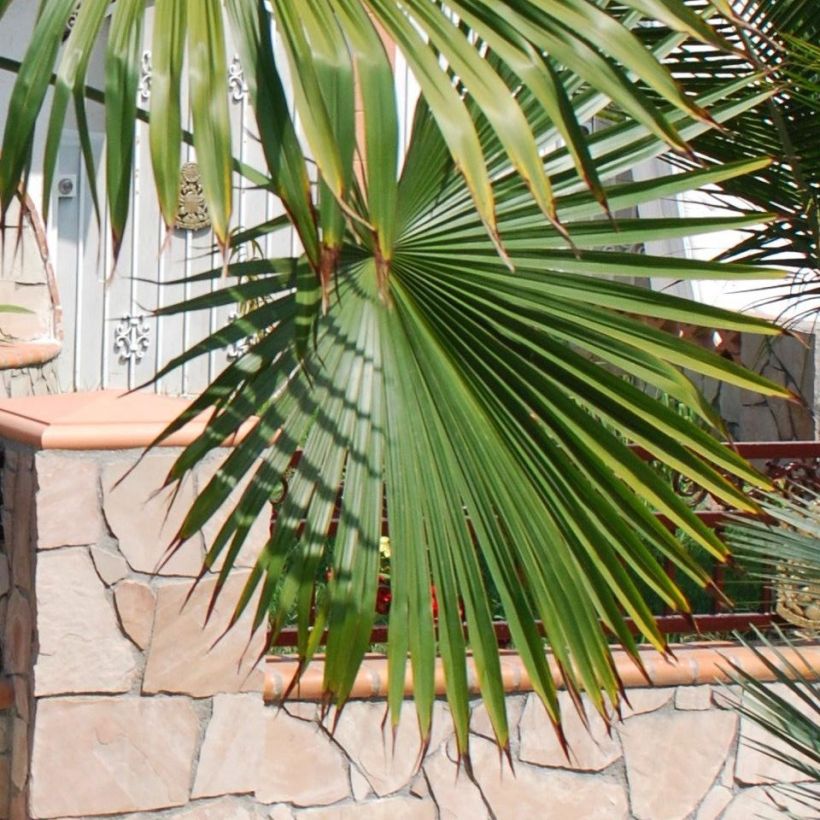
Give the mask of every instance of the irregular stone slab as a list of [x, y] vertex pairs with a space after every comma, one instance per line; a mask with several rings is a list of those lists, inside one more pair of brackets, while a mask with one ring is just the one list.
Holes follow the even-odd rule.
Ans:
[[570, 751], [569, 760], [565, 754], [542, 703], [534, 694], [529, 696], [520, 723], [520, 759], [543, 766], [585, 771], [601, 771], [621, 757], [620, 744], [614, 729], [610, 737], [607, 732], [606, 724], [587, 699], [583, 699], [590, 728], [584, 725], [572, 701], [566, 692], [560, 692], [559, 699], [564, 730]]
[[201, 536], [197, 534], [184, 543], [164, 565], [160, 566], [168, 547], [195, 499], [194, 484], [192, 477], [187, 477], [174, 497], [174, 488], [168, 488], [159, 492], [174, 461], [174, 455], [148, 455], [134, 468], [134, 461], [121, 459], [102, 467], [103, 506], [105, 517], [113, 534], [118, 540], [120, 550], [134, 571], [164, 575], [197, 576], [202, 566], [204, 554]]
[[472, 783], [463, 771], [459, 771], [457, 765], [450, 759], [445, 750], [442, 749], [425, 759], [424, 769], [435, 803], [438, 808], [440, 820], [460, 820], [467, 817], [476, 820], [489, 817], [487, 807], [476, 785]]
[[700, 686], [681, 686], [677, 688], [675, 695], [675, 708], [679, 710], [707, 710], [711, 708], [712, 692], [710, 684]]
[[170, 814], [170, 820], [259, 820], [265, 816], [259, 811], [250, 808], [239, 801], [227, 798], [220, 800], [198, 805]]
[[256, 789], [263, 745], [266, 708], [263, 701], [257, 693], [234, 695], [216, 695], [213, 700], [213, 713], [207, 729], [199, 760], [192, 795], [193, 799], [228, 794], [251, 794]]
[[187, 580], [170, 582], [158, 587], [152, 638], [149, 647], [143, 687], [145, 693], [164, 692], [184, 693], [197, 697], [248, 690], [261, 690], [262, 672], [256, 663], [264, 646], [265, 636], [262, 629], [248, 642], [255, 604], [253, 599], [244, 615], [228, 633], [224, 634], [249, 573], [236, 571], [228, 580], [223, 588], [210, 620], [205, 624], [208, 606], [216, 584], [216, 578], [203, 579], [186, 603], [192, 582]]
[[4, 627], [3, 656], [4, 671], [13, 674], [28, 674], [30, 670], [32, 649], [33, 617], [31, 606], [28, 600], [18, 589], [14, 589], [9, 597]]
[[409, 797], [400, 797], [396, 798], [378, 800], [371, 802], [347, 804], [328, 808], [318, 808], [300, 812], [296, 815], [300, 818], [316, 818], [316, 820], [435, 820], [436, 816], [435, 805], [431, 802]]
[[712, 694], [712, 703], [717, 709], [735, 710], [739, 702], [742, 695], [742, 690], [738, 685], [732, 684], [724, 684], [714, 687]]
[[108, 586], [112, 586], [127, 576], [129, 572], [129, 568], [127, 563], [121, 554], [101, 548], [103, 547], [91, 546], [90, 551], [93, 562], [98, 574], [103, 582]]
[[9, 785], [11, 781], [10, 762], [9, 756], [5, 755], [0, 755], [0, 783], [4, 784], [0, 793], [0, 817], [7, 818], [9, 815], [8, 806], [10, 794], [10, 790]]
[[255, 795], [256, 799], [265, 803], [287, 802], [299, 806], [324, 806], [351, 796], [347, 761], [329, 736], [316, 725], [290, 717], [284, 712], [266, 708], [263, 722], [264, 742]]
[[737, 744], [734, 744], [727, 758], [720, 776], [720, 784], [731, 790], [734, 788], [735, 783], [734, 774], [736, 762]]
[[7, 594], [10, 588], [10, 576], [9, 572], [8, 561], [5, 555], [0, 554], [0, 597], [1, 597]]
[[13, 677], [14, 705], [18, 715], [27, 724], [31, 724], [31, 710], [34, 699], [30, 684], [31, 682], [29, 677], [18, 675]]
[[24, 790], [29, 771], [30, 748], [29, 739], [29, 725], [19, 717], [15, 717], [12, 724], [11, 776], [11, 784], [19, 791]]
[[270, 812], [268, 816], [271, 820], [294, 820], [294, 816], [291, 810], [286, 806], [282, 804], [274, 807]]
[[[801, 757], [791, 747], [777, 739], [746, 717], [742, 717], [740, 723], [740, 738], [735, 769], [735, 780], [742, 784], [760, 784], [778, 782], [796, 782], [810, 779], [804, 773], [753, 748], [748, 744], [763, 743], [778, 751]], [[783, 684], [772, 684], [771, 690], [805, 714], [810, 714], [810, 709]]]
[[130, 580], [125, 580], [116, 585], [114, 592], [115, 605], [124, 633], [141, 649], [145, 649], [150, 641], [154, 615], [154, 609], [156, 597], [150, 585], [140, 581]]
[[721, 820], [775, 820], [781, 820], [786, 816], [808, 820], [817, 820], [817, 806], [820, 802], [820, 788], [815, 783], [811, 788], [817, 796], [817, 801], [813, 808], [767, 787], [757, 787], [744, 790], [735, 797], [722, 816]]
[[[248, 568], [255, 566], [257, 558], [270, 535], [272, 506], [265, 504], [251, 527], [235, 561], [234, 566]], [[201, 528], [206, 550], [210, 547], [222, 526], [248, 486], [260, 462], [256, 462], [236, 485], [219, 511]], [[197, 492], [203, 491], [225, 459], [221, 458], [198, 467], [195, 473]], [[222, 568], [224, 551], [213, 567], [217, 571]]]
[[495, 745], [482, 738], [474, 738], [471, 744], [474, 770], [485, 797], [497, 820], [521, 820], [527, 818], [551, 818], [563, 820], [620, 820], [628, 817], [628, 802], [625, 788], [619, 783], [600, 776], [592, 776], [559, 770], [542, 769], [519, 763], [513, 775], [506, 763], [502, 763]]
[[39, 643], [40, 649], [35, 668], [35, 692], [36, 696], [89, 692], [124, 692], [130, 688], [136, 671], [136, 651], [120, 631], [114, 609], [85, 548], [40, 553], [37, 564], [37, 594]]
[[35, 731], [31, 783], [31, 805], [33, 818], [81, 817], [167, 808], [186, 804], [199, 728], [198, 718], [190, 702], [181, 698], [84, 698], [50, 698], [39, 701]]
[[351, 766], [350, 773], [351, 786], [353, 796], [356, 801], [361, 801], [365, 800], [367, 796], [371, 794], [371, 789], [369, 781], [361, 774], [355, 766]]
[[[384, 703], [358, 701], [347, 704], [335, 732], [335, 738], [370, 783], [375, 793], [382, 797], [399, 790], [409, 783], [415, 771], [420, 750], [420, 738], [414, 708], [409, 702], [403, 704], [396, 741], [394, 745], [389, 721], [382, 727], [385, 710]], [[443, 704], [436, 702], [434, 706], [430, 748], [434, 751], [451, 731], [450, 717]]]
[[10, 721], [6, 719], [5, 714], [0, 720], [0, 755], [3, 755], [8, 752], [10, 747], [11, 727]]
[[322, 712], [320, 703], [316, 701], [294, 701], [287, 701], [279, 707], [291, 717], [310, 722], [321, 722], [322, 718]]
[[697, 813], [695, 820], [717, 820], [723, 811], [733, 798], [733, 794], [731, 790], [723, 786], [715, 786], [708, 794], [700, 806]]
[[[491, 722], [485, 705], [482, 700], [472, 710], [470, 729], [473, 733], [483, 736], [491, 740], [495, 738]], [[505, 698], [508, 724], [510, 735], [514, 735], [522, 714], [527, 697], [523, 696], [509, 696]]]
[[630, 717], [659, 710], [671, 701], [675, 690], [671, 687], [663, 688], [647, 688], [628, 689], [627, 694], [629, 705], [625, 701], [622, 705], [621, 713], [624, 720]]
[[729, 753], [735, 737], [738, 716], [729, 712], [671, 712], [639, 715], [626, 721], [620, 729], [631, 793], [633, 813], [638, 820], [682, 820], [694, 811], [718, 776]]
[[95, 461], [86, 457], [67, 457], [46, 450], [36, 453], [36, 465], [39, 487], [36, 497], [36, 510], [38, 549], [95, 544], [103, 532], [104, 526], [100, 505], [98, 465]]
[[6, 541], [5, 550], [9, 563], [11, 587], [29, 590], [34, 580], [32, 559], [36, 546], [33, 540], [36, 534], [36, 522], [35, 497], [36, 485], [33, 470], [33, 452], [21, 452], [9, 462], [9, 458], [13, 451], [6, 449], [6, 467], [4, 471], [3, 510], [4, 532]]

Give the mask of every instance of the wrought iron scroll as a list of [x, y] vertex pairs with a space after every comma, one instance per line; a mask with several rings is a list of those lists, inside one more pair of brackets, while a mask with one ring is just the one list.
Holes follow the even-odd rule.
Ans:
[[151, 328], [142, 314], [138, 315], [126, 314], [115, 329], [114, 338], [114, 348], [123, 363], [128, 362], [139, 363], [150, 348]]

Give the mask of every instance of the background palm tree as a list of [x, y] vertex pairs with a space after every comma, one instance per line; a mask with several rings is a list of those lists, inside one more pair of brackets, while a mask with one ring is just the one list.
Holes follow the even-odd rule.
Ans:
[[[712, 24], [726, 39], [744, 50], [741, 55], [700, 43], [682, 49], [665, 60], [673, 75], [693, 93], [703, 93], [730, 78], [745, 76], [756, 67], [767, 72], [764, 80], [775, 93], [731, 121], [723, 131], [712, 130], [692, 139], [693, 157], [670, 155], [669, 160], [690, 168], [700, 161], [724, 162], [766, 155], [774, 162], [741, 180], [728, 180], [720, 183], [710, 200], [715, 204], [726, 203], [730, 209], [739, 199], [762, 212], [773, 212], [778, 216], [764, 227], [749, 232], [722, 253], [720, 258], [774, 264], [791, 269], [796, 277], [791, 316], [795, 319], [812, 317], [817, 310], [815, 281], [820, 270], [820, 152], [815, 135], [820, 85], [820, 7], [810, 0], [739, 0], [732, 5], [744, 26], [726, 25], [716, 16]], [[645, 30], [648, 43], [669, 34], [667, 29]], [[686, 0], [692, 10], [708, 10], [708, 0]]]
[[[0, 204], [5, 211], [19, 183], [28, 176], [34, 130], [46, 119], [45, 182], [49, 191], [67, 107], [74, 103], [89, 175], [96, 176], [84, 122], [88, 97], [105, 104], [107, 140], [105, 194], [117, 249], [128, 217], [135, 121], [147, 119], [158, 200], [167, 226], [175, 219], [181, 143], [192, 139], [224, 267], [198, 278], [237, 277], [219, 291], [162, 310], [168, 314], [242, 301], [244, 314], [170, 363], [169, 367], [248, 337], [253, 342], [163, 435], [205, 409], [213, 412], [208, 428], [178, 459], [167, 480], [177, 481], [249, 418], [253, 427], [196, 500], [178, 535], [178, 544], [216, 514], [242, 476], [254, 475], [210, 547], [205, 570], [221, 560], [219, 593], [253, 521], [281, 496], [272, 533], [236, 609], [256, 606], [255, 624], [272, 635], [295, 618], [302, 661], [308, 662], [327, 629], [325, 685], [328, 703], [343, 706], [371, 636], [380, 567], [378, 540], [386, 530], [391, 538], [390, 711], [398, 722], [406, 663], [411, 663], [421, 736], [429, 738], [436, 654], [441, 655], [460, 754], [466, 756], [469, 713], [466, 652], [474, 654], [482, 694], [501, 747], [509, 743], [490, 592], [498, 596], [516, 647], [555, 724], [560, 720], [555, 686], [544, 652], [544, 636], [572, 694], [585, 690], [602, 713], [619, 702], [619, 683], [608, 652], [612, 636], [635, 654], [636, 641], [625, 619], [661, 651], [665, 645], [644, 598], [652, 592], [674, 610], [688, 611], [688, 602], [661, 565], [665, 560], [702, 586], [711, 583], [703, 568], [654, 515], [660, 510], [697, 546], [723, 561], [727, 548], [627, 444], [638, 444], [658, 460], [742, 511], [756, 508], [725, 474], [761, 488], [768, 483], [722, 443], [722, 424], [682, 373], [683, 368], [772, 396], [786, 390], [641, 320], [671, 320], [773, 335], [779, 331], [765, 322], [629, 285], [630, 277], [765, 277], [776, 273], [757, 266], [660, 258], [610, 248], [760, 223], [770, 216], [758, 212], [705, 219], [612, 219], [612, 213], [764, 169], [768, 159], [718, 162], [638, 183], [614, 181], [638, 164], [688, 142], [765, 101], [772, 92], [755, 73], [717, 83], [698, 98], [682, 91], [663, 62], [692, 39], [723, 50], [731, 44], [685, 3], [632, 0], [618, 5], [577, 0], [430, 3], [426, 0], [227, 1], [211, 0], [156, 0], [154, 17], [151, 109], [139, 111], [136, 92], [145, 2], [117, 0], [107, 38], [105, 94], [85, 87], [85, 73], [109, 6], [108, 0], [84, 0], [68, 39], [59, 45], [75, 0], [44, 3], [23, 64], [2, 63], [18, 71], [0, 157]], [[247, 168], [232, 157], [227, 115], [226, 24], [244, 65], [267, 168]], [[399, 157], [393, 75], [383, 34], [400, 47], [421, 88], [406, 157]], [[286, 216], [229, 233], [234, 173], [280, 196]], [[230, 262], [230, 249], [287, 225], [293, 225], [304, 249], [299, 257]], [[287, 57], [294, 104], [291, 111], [273, 45], [272, 23]], [[588, 137], [584, 123], [612, 106], [626, 115]], [[193, 132], [182, 131], [181, 83], [188, 83]], [[655, 398], [661, 393], [682, 403], [698, 422], [689, 421]], [[659, 22], [670, 29], [647, 48], [640, 38]], [[41, 112], [50, 82], [55, 90], [47, 119]], [[355, 127], [356, 95], [364, 106], [364, 126]], [[725, 0], [710, 4], [731, 17]]]
[[[802, 773], [811, 782], [773, 784], [770, 797], [776, 805], [790, 801], [819, 812], [820, 803], [815, 784], [820, 780], [820, 693], [810, 665], [800, 659], [799, 641], [779, 633], [768, 637], [758, 633], [755, 647], [746, 637], [739, 639], [752, 649], [780, 685], [780, 691], [756, 680], [737, 666], [730, 664], [729, 675], [740, 688], [741, 698], [735, 706], [740, 713], [767, 731], [768, 740], [750, 741], [756, 749]], [[754, 577], [773, 586], [779, 593], [781, 611], [804, 631], [818, 628], [817, 611], [820, 607], [820, 499], [815, 492], [798, 487], [791, 487], [794, 498], [771, 495], [764, 503], [767, 519], [739, 522], [729, 530], [728, 541], [738, 559]], [[794, 598], [802, 602], [814, 621], [800, 613], [787, 611]], [[789, 661], [773, 642], [796, 650]]]

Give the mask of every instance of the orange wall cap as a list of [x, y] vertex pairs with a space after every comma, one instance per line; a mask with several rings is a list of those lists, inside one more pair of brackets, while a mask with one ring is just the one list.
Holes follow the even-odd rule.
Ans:
[[[93, 450], [142, 448], [151, 444], [164, 428], [188, 406], [190, 400], [148, 393], [103, 390], [99, 391], [48, 395], [0, 400], [0, 437], [45, 449]], [[161, 446], [185, 446], [195, 439], [204, 429], [209, 415], [203, 413], [163, 442]], [[235, 436], [224, 442], [226, 446], [235, 444], [254, 423], [250, 419]]]
[[[647, 675], [643, 676], [636, 665], [622, 649], [612, 651], [616, 669], [626, 689], [651, 686], [662, 687], [711, 684], [728, 681], [726, 671], [732, 662], [757, 680], [768, 681], [774, 679], [771, 671], [750, 648], [731, 642], [710, 642], [675, 645], [670, 647], [672, 654], [666, 658], [650, 647], [640, 649], [639, 653]], [[350, 696], [355, 699], [385, 698], [388, 690], [387, 661], [384, 655], [365, 656]], [[267, 703], [279, 703], [298, 668], [298, 661], [292, 656], [269, 656], [266, 663], [264, 682], [264, 698]], [[510, 694], [532, 691], [532, 684], [519, 655], [511, 650], [501, 652], [501, 673], [505, 691]], [[298, 685], [288, 697], [293, 700], [319, 700], [323, 694], [324, 660], [318, 656], [307, 668]], [[799, 646], [799, 656], [795, 650], [778, 648], [785, 657], [811, 679], [820, 678], [820, 643]], [[442, 664], [438, 658], [435, 673], [436, 695], [445, 695], [445, 682]], [[468, 680], [474, 693], [478, 693], [476, 670], [471, 656], [468, 660]], [[409, 663], [405, 672], [404, 695], [411, 697], [414, 689]], [[562, 681], [552, 658], [548, 655], [556, 684], [562, 687]], [[768, 649], [763, 649], [763, 654], [779, 666], [779, 659]]]

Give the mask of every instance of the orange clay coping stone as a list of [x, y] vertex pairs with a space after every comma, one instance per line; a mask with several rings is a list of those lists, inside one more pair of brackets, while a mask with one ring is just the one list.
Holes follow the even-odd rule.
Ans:
[[6, 344], [0, 344], [0, 370], [20, 368], [43, 364], [52, 360], [61, 352], [62, 344], [57, 341], [46, 341], [44, 342], [26, 342]]
[[[95, 450], [140, 448], [150, 445], [162, 430], [188, 406], [190, 400], [148, 393], [103, 390], [98, 391], [47, 395], [0, 400], [0, 437], [44, 449]], [[185, 446], [195, 439], [204, 429], [208, 416], [204, 413], [162, 442], [162, 446]], [[237, 435], [224, 442], [226, 446], [234, 444], [250, 425], [249, 420]]]
[[[732, 662], [759, 681], [773, 680], [772, 671], [749, 649], [733, 642], [710, 642], [678, 645], [669, 647], [673, 656], [664, 657], [650, 647], [641, 648], [640, 654], [647, 676], [642, 675], [636, 664], [621, 650], [613, 650], [616, 669], [626, 688], [713, 684], [730, 680], [725, 672]], [[354, 699], [385, 698], [387, 693], [387, 662], [384, 655], [367, 655], [356, 678], [351, 695]], [[266, 661], [264, 684], [265, 703], [279, 703], [299, 665], [294, 656], [269, 656]], [[518, 654], [505, 650], [501, 655], [501, 672], [505, 690], [509, 693], [520, 693], [532, 691], [530, 679]], [[290, 700], [317, 700], [321, 697], [324, 661], [321, 655], [309, 665], [299, 684], [289, 695]], [[799, 647], [799, 654], [793, 650], [779, 649], [783, 656], [810, 679], [820, 679], [820, 644], [810, 644]], [[436, 662], [435, 687], [437, 696], [445, 694], [443, 669], [439, 658]], [[473, 692], [478, 692], [474, 662], [468, 658], [468, 681]], [[408, 664], [404, 688], [405, 696], [413, 693], [412, 676]], [[764, 655], [778, 666], [783, 665], [769, 649], [763, 649]], [[563, 685], [560, 676], [550, 658], [554, 678], [558, 686]]]

